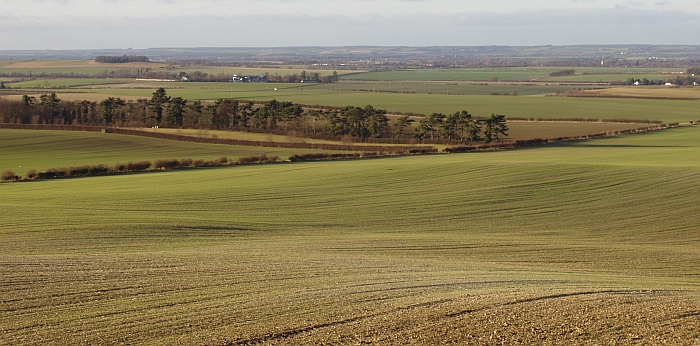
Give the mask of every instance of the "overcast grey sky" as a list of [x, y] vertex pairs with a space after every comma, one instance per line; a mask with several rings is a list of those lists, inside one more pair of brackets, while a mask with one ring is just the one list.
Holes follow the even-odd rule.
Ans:
[[426, 46], [439, 45], [541, 45], [646, 43], [651, 44], [700, 44], [700, 0], [551, 0], [529, 1], [501, 0], [477, 1], [435, 0], [395, 0], [381, 1], [359, 0], [63, 0], [0, 0], [0, 49], [70, 49], [184, 47], [392, 45]]

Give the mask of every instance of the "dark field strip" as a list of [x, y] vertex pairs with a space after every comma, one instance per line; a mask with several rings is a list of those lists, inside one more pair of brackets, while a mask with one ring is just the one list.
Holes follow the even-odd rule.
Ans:
[[652, 133], [502, 152], [251, 166], [0, 185], [0, 344], [323, 344], [357, 344], [527, 343], [556, 344], [575, 342], [692, 344], [697, 341], [700, 277], [700, 215], [696, 199], [700, 192], [700, 144], [697, 126]]

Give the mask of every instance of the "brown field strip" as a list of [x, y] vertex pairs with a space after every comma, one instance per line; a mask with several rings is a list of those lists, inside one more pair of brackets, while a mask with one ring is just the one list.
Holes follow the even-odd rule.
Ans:
[[680, 88], [678, 87], [659, 86], [655, 87], [631, 87], [613, 88], [598, 90], [593, 90], [585, 91], [586, 93], [604, 96], [605, 95], [624, 97], [651, 98], [670, 99], [685, 99], [700, 100], [700, 87], [695, 87], [691, 88], [687, 87]]
[[508, 136], [502, 138], [510, 140], [524, 140], [537, 138], [541, 138], [545, 139], [561, 137], [569, 137], [591, 135], [623, 130], [644, 128], [649, 126], [648, 124], [624, 123], [577, 122], [555, 121], [539, 121], [535, 122], [527, 121], [508, 121], [507, 124], [509, 128]]

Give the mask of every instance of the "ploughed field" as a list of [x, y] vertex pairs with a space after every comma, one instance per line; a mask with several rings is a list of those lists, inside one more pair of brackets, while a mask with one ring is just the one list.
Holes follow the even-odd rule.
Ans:
[[609, 344], [692, 344], [700, 342], [700, 215], [696, 198], [700, 193], [700, 128], [695, 126], [634, 135], [507, 151], [358, 160], [257, 165], [2, 184], [0, 188], [0, 344], [445, 344], [586, 343]]

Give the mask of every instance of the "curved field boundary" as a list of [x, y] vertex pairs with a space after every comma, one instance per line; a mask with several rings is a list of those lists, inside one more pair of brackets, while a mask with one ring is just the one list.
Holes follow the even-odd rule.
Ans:
[[[54, 130], [100, 132], [139, 136], [161, 139], [200, 143], [265, 147], [311, 149], [364, 152], [375, 152], [385, 154], [421, 154], [438, 153], [437, 147], [402, 146], [376, 146], [309, 143], [277, 142], [242, 140], [219, 138], [206, 138], [174, 134], [162, 133], [129, 129], [93, 126], [52, 125], [42, 124], [0, 124], [0, 128], [12, 129]], [[688, 125], [684, 124], [672, 123], [670, 124], [658, 124], [646, 127], [585, 135], [551, 138], [539, 138], [467, 145], [459, 145], [446, 147], [443, 152], [454, 153], [501, 149], [509, 149], [576, 140], [580, 140], [646, 132], [678, 127]]]
[[688, 124], [683, 124], [673, 123], [671, 124], [662, 124], [640, 128], [606, 132], [594, 134], [575, 136], [571, 136], [552, 138], [539, 138], [479, 144], [451, 146], [443, 150], [449, 153], [457, 153], [470, 152], [499, 149], [512, 149], [547, 144], [571, 141], [610, 137], [614, 136], [641, 133], [680, 127], [685, 126], [691, 126]]

